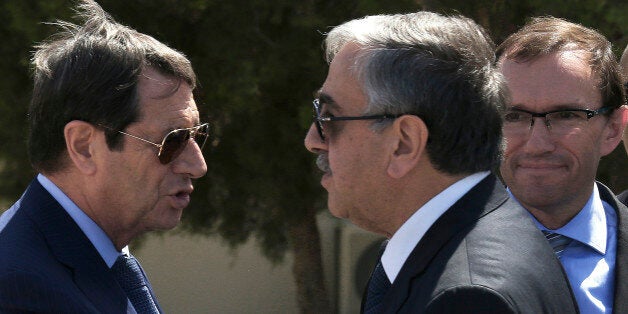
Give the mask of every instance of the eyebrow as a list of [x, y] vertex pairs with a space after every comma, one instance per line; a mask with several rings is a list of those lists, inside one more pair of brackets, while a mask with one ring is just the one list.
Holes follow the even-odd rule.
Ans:
[[331, 95], [324, 93], [319, 91], [318, 93], [317, 91], [317, 98], [318, 98], [321, 105], [326, 105], [329, 109], [333, 109], [337, 111], [340, 111], [340, 107]]

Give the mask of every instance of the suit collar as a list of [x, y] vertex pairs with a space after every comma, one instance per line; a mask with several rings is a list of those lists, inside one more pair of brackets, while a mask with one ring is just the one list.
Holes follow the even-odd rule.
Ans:
[[597, 184], [601, 199], [610, 205], [615, 209], [617, 216], [617, 241], [615, 269], [615, 282], [613, 312], [618, 313], [628, 313], [628, 301], [625, 297], [628, 293], [628, 266], [625, 262], [628, 258], [628, 208], [617, 199], [610, 189], [601, 183], [597, 182]]
[[67, 213], [35, 178], [27, 189], [22, 199], [21, 207], [43, 234], [51, 251], [58, 260], [73, 271], [73, 278], [76, 284], [93, 304], [97, 308], [107, 312], [117, 312], [122, 313], [126, 311], [127, 299], [123, 291], [110, 273], [109, 269], [97, 251], [85, 235]]
[[491, 174], [476, 185], [441, 216], [430, 228], [414, 249], [406, 261], [394, 283], [384, 300], [384, 307], [394, 313], [405, 301], [410, 285], [413, 278], [423, 273], [430, 262], [450, 239], [459, 233], [464, 231], [469, 226], [482, 217], [493, 211], [508, 199], [508, 194], [502, 184]]

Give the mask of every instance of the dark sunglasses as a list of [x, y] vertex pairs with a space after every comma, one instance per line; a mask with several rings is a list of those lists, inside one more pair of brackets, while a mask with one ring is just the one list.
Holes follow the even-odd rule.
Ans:
[[[200, 149], [202, 149], [209, 135], [209, 123], [205, 123], [194, 127], [178, 129], [173, 130], [167, 134], [159, 144], [137, 136], [121, 131], [117, 130], [117, 132], [122, 134], [139, 140], [153, 145], [159, 148], [157, 156], [159, 160], [162, 164], [167, 164], [178, 157], [184, 149], [188, 143], [190, 138], [194, 139]], [[114, 129], [104, 126], [102, 127], [112, 130]]]

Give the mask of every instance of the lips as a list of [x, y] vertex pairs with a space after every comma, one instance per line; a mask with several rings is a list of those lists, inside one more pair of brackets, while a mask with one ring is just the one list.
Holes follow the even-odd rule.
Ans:
[[547, 169], [560, 168], [565, 167], [561, 164], [549, 163], [521, 163], [517, 166], [520, 168], [533, 169]]
[[174, 208], [177, 209], [181, 210], [188, 206], [190, 202], [191, 197], [190, 197], [194, 187], [190, 187], [182, 189], [179, 190], [174, 193], [170, 194], [171, 203]]

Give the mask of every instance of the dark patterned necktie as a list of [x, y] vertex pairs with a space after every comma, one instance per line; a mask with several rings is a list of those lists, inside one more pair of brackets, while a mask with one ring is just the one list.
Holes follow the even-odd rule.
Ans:
[[131, 302], [135, 310], [139, 314], [156, 314], [160, 313], [149, 289], [147, 280], [144, 275], [136, 259], [130, 255], [128, 256], [124, 255], [119, 256], [111, 269], [116, 279], [125, 292], [128, 298]]
[[548, 241], [552, 247], [556, 255], [559, 259], [562, 257], [562, 254], [565, 249], [572, 241], [572, 239], [566, 236], [561, 235], [557, 233], [553, 233], [549, 231], [543, 230], [543, 232]]
[[373, 272], [369, 281], [366, 299], [364, 309], [364, 314], [371, 314], [380, 313], [382, 310], [382, 302], [387, 292], [391, 286], [391, 284], [386, 274], [384, 269], [380, 258], [378, 263]]

